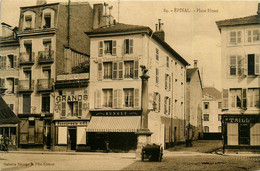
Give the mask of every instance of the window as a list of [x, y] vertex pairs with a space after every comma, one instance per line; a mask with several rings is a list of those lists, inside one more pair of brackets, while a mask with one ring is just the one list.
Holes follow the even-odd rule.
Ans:
[[[112, 55], [116, 55], [116, 41], [108, 40], [109, 41], [104, 41], [104, 53], [105, 55], [109, 54]], [[99, 45], [99, 56], [102, 56], [103, 54], [103, 42], [100, 42]]]
[[247, 31], [248, 37], [248, 42], [255, 42], [260, 40], [260, 30], [249, 30]]
[[6, 81], [7, 81], [6, 86], [7, 90], [5, 91], [9, 94], [15, 93], [14, 92], [14, 78], [7, 78]]
[[43, 27], [46, 28], [51, 28], [51, 13], [45, 13], [44, 16], [44, 23], [45, 23]]
[[156, 68], [156, 84], [159, 84], [159, 70], [160, 69]]
[[26, 55], [27, 59], [24, 60], [28, 61], [32, 61], [32, 44], [31, 43], [28, 43], [24, 44], [26, 50], [27, 56]]
[[126, 39], [124, 40], [125, 48], [125, 54], [132, 54], [133, 52], [133, 39]]
[[128, 78], [133, 78], [133, 74], [134, 68], [133, 69], [134, 62], [132, 61], [126, 61], [125, 63], [124, 61], [125, 71], [125, 76], [123, 77]]
[[102, 57], [103, 55], [103, 41], [100, 41], [99, 44], [99, 56]]
[[218, 121], [221, 121], [221, 116], [223, 115], [219, 114], [218, 115]]
[[24, 94], [23, 97], [23, 113], [27, 113], [26, 114], [30, 113], [31, 109], [31, 98], [30, 94]]
[[241, 76], [244, 75], [244, 59], [239, 55], [237, 56], [233, 55], [231, 56], [230, 57], [230, 75], [237, 75]]
[[156, 48], [156, 59], [158, 62], [159, 58], [159, 49]]
[[112, 41], [104, 41], [105, 48], [104, 53], [107, 54], [112, 54]]
[[[77, 101], [75, 102], [68, 102], [69, 109], [68, 116], [75, 117], [73, 116], [80, 117], [82, 116], [82, 102], [77, 102]], [[65, 109], [66, 110], [66, 107], [62, 107]], [[67, 112], [65, 111], [64, 111], [65, 114]], [[66, 106], [66, 103], [65, 104]]]
[[158, 92], [154, 92], [154, 96], [153, 105], [152, 103], [154, 111], [159, 112], [160, 112], [160, 98], [161, 100], [160, 95]]
[[169, 81], [170, 83], [170, 78], [169, 74], [165, 74], [165, 90], [170, 90], [170, 84]]
[[133, 104], [134, 98], [133, 100], [134, 89], [124, 89], [124, 103], [125, 101], [124, 105], [126, 105], [123, 107], [134, 107], [134, 102]]
[[241, 103], [242, 93], [241, 89], [231, 89], [230, 91], [231, 103], [231, 107], [234, 108], [240, 108], [242, 107]]
[[166, 59], [166, 65], [168, 69], [169, 67], [169, 56], [167, 56]]
[[32, 27], [32, 16], [30, 15], [25, 15], [25, 29], [31, 29]]
[[112, 107], [112, 97], [113, 99], [112, 89], [103, 89], [103, 107]]
[[0, 69], [2, 69], [6, 68], [6, 56], [0, 56]]
[[42, 97], [42, 110], [41, 111], [45, 113], [50, 113], [50, 94], [43, 94]]
[[209, 109], [209, 102], [204, 102], [204, 109]]
[[209, 121], [209, 114], [205, 114], [203, 115], [204, 121]]
[[231, 31], [230, 34], [230, 44], [234, 44], [241, 43], [241, 31]]
[[254, 107], [259, 108], [260, 106], [259, 97], [260, 99], [259, 94], [260, 89], [258, 88], [254, 88], [256, 89], [248, 89], [248, 93], [246, 94], [248, 94], [247, 98], [248, 102], [248, 107]]
[[260, 56], [259, 54], [255, 55], [257, 54], [248, 54], [248, 75], [259, 75], [260, 69], [260, 65], [259, 67], [260, 63]]
[[105, 62], [107, 63], [103, 63], [104, 67], [104, 79], [112, 79], [112, 62]]
[[17, 66], [16, 67], [17, 63], [17, 57], [13, 55], [8, 55], [8, 62], [9, 62], [8, 66], [11, 68], [16, 68]]
[[4, 88], [5, 86], [5, 79], [4, 78], [0, 78], [0, 88]]
[[170, 110], [169, 112], [170, 107], [168, 106], [170, 106], [170, 102], [169, 97], [166, 96], [164, 99], [164, 114], [170, 114]]
[[209, 132], [209, 127], [208, 126], [204, 126], [204, 132], [207, 133]]
[[221, 109], [223, 107], [221, 105], [223, 104], [220, 102], [218, 102], [218, 109]]

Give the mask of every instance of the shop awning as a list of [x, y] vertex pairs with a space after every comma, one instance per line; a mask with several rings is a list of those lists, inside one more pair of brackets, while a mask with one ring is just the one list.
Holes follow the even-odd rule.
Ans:
[[86, 130], [88, 132], [137, 132], [138, 129], [140, 129], [140, 125], [141, 117], [139, 116], [93, 116]]
[[0, 95], [0, 124], [16, 124], [20, 122], [20, 120], [19, 119], [9, 107]]

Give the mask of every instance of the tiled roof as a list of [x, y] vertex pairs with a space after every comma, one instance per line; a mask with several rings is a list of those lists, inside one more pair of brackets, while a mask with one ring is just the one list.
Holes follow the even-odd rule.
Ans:
[[15, 124], [19, 122], [20, 121], [19, 119], [8, 106], [5, 102], [1, 96], [0, 97], [0, 124]]
[[146, 26], [134, 25], [119, 23], [115, 23], [117, 24], [107, 27], [103, 27], [95, 29], [89, 32], [85, 32], [88, 36], [93, 37], [97, 37], [104, 36], [112, 34], [124, 34], [128, 33], [129, 34], [138, 32], [139, 33], [146, 33], [153, 36], [151, 37], [161, 45], [170, 53], [177, 59], [185, 65], [189, 65], [189, 63], [182, 57], [169, 45], [158, 37], [156, 35], [152, 34], [153, 32], [150, 28]]
[[206, 95], [208, 95], [216, 99], [221, 99], [221, 92], [215, 88], [213, 87], [204, 87], [203, 90], [203, 96]]
[[253, 16], [249, 16], [241, 18], [236, 18], [224, 20], [216, 21], [217, 26], [220, 28], [220, 27], [231, 26], [246, 25], [256, 24], [260, 24], [260, 15], [251, 15]]
[[199, 69], [197, 68], [188, 68], [186, 72], [186, 78], [191, 78], [191, 77], [193, 74], [194, 73]]
[[113, 33], [122, 32], [126, 32], [130, 31], [128, 32], [141, 31], [146, 31], [151, 32], [152, 30], [148, 27], [146, 26], [134, 25], [119, 23], [117, 23], [117, 24], [109, 26], [110, 27], [101, 27], [93, 30], [89, 32], [86, 32], [87, 35], [99, 34], [106, 33]]

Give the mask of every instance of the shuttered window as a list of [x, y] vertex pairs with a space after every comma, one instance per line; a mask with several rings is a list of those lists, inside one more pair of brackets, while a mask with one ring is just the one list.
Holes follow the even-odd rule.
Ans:
[[101, 81], [102, 79], [102, 66], [103, 64], [102, 63], [98, 63], [98, 81]]
[[256, 54], [255, 59], [255, 75], [260, 75], [260, 55], [258, 54]]
[[116, 41], [112, 41], [112, 55], [116, 55], [117, 51], [116, 53]]
[[112, 79], [117, 79], [117, 75], [118, 69], [117, 71], [118, 63], [117, 62], [113, 62], [113, 68]]
[[62, 117], [66, 117], [66, 102], [62, 102], [62, 108], [61, 115]]
[[132, 54], [133, 52], [133, 39], [125, 39], [124, 42], [124, 48], [125, 46], [124, 53], [127, 54]]
[[229, 100], [228, 102], [229, 98], [229, 90], [227, 89], [223, 89], [222, 96], [222, 109], [228, 109], [229, 107]]
[[103, 42], [101, 40], [99, 43], [99, 57], [102, 57], [103, 55]]
[[118, 68], [118, 79], [123, 79], [123, 61], [121, 61], [117, 64], [119, 65]]
[[122, 99], [123, 101], [122, 97], [123, 91], [122, 93], [123, 90], [122, 89], [118, 89], [117, 91], [118, 95], [118, 108], [122, 108], [123, 106], [123, 104]]
[[78, 102], [78, 117], [81, 117], [82, 115], [82, 102]]
[[134, 89], [134, 106], [135, 108], [139, 108], [139, 89]]
[[114, 89], [113, 92], [113, 108], [117, 108], [118, 106], [118, 102], [117, 104], [118, 99], [117, 95], [118, 97], [117, 89]]

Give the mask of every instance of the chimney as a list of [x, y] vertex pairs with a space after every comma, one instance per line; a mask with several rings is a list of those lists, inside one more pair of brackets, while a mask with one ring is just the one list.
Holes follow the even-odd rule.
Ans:
[[46, 0], [37, 0], [36, 6], [37, 5], [42, 5], [47, 4]]
[[109, 11], [109, 25], [112, 25], [113, 23], [114, 18], [113, 17], [111, 13], [111, 12], [113, 8], [113, 6], [109, 6], [111, 7], [108, 7]]
[[99, 28], [100, 27], [104, 25], [103, 14], [103, 4], [99, 3], [101, 4], [94, 4], [93, 7], [93, 14], [94, 18], [93, 25], [93, 29]]
[[257, 14], [260, 15], [260, 3], [258, 3], [258, 9]]
[[194, 62], [194, 68], [197, 68], [198, 60], [193, 60]]
[[165, 41], [165, 33], [162, 28], [163, 24], [162, 22], [161, 24], [161, 19], [158, 19], [158, 24], [156, 24], [156, 32], [155, 30], [154, 35], [158, 37], [160, 40]]

